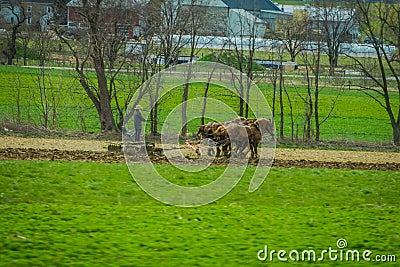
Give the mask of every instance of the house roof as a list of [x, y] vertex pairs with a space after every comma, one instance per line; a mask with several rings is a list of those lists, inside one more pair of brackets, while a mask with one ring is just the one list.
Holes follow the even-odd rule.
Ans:
[[262, 11], [260, 10], [269, 11], [281, 11], [279, 7], [275, 5], [272, 1], [266, 0], [221, 0], [230, 8], [237, 9], [241, 9], [253, 11]]

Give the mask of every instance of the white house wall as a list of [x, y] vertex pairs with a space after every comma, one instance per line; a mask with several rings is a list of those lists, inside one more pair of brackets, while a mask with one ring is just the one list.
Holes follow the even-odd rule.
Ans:
[[10, 9], [5, 7], [1, 7], [1, 10], [0, 15], [8, 22], [6, 23], [11, 23], [12, 20], [17, 21], [17, 16], [20, 16], [21, 16], [21, 11], [19, 7], [17, 6], [15, 6], [14, 11], [17, 15], [14, 15]]
[[223, 1], [219, 0], [182, 0], [180, 1], [179, 1], [181, 5], [185, 6], [189, 6], [193, 5], [198, 6], [215, 7], [224, 8], [228, 8], [228, 7]]
[[230, 9], [229, 12], [227, 35], [229, 37], [253, 36], [255, 37], [262, 38], [265, 36], [266, 27], [266, 23], [262, 20], [258, 19], [258, 18], [247, 11], [239, 9]]

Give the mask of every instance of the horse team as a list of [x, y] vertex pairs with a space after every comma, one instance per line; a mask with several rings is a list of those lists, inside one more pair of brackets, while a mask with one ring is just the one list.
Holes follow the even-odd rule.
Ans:
[[200, 139], [201, 144], [209, 146], [208, 153], [211, 157], [214, 153], [213, 147], [216, 147], [216, 157], [220, 157], [222, 154], [227, 157], [234, 155], [237, 156], [245, 156], [248, 152], [246, 148], [250, 150], [251, 154], [251, 158], [258, 158], [258, 145], [260, 144], [263, 134], [269, 133], [275, 139], [274, 130], [274, 125], [273, 121], [264, 118], [254, 119], [246, 119], [241, 117], [233, 120], [222, 123], [212, 122], [199, 126], [197, 135]]

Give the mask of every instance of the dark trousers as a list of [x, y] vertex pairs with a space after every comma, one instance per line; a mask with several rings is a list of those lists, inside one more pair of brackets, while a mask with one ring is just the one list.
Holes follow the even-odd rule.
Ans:
[[137, 127], [136, 129], [135, 127], [135, 141], [140, 141], [140, 136], [142, 128], [141, 127]]

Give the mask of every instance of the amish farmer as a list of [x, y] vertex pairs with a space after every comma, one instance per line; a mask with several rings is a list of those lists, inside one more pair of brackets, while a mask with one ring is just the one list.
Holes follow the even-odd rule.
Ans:
[[134, 109], [134, 113], [133, 114], [134, 118], [135, 136], [135, 141], [140, 141], [140, 136], [142, 128], [142, 122], [146, 121], [145, 120], [140, 111], [142, 109], [141, 105], [136, 105]]

